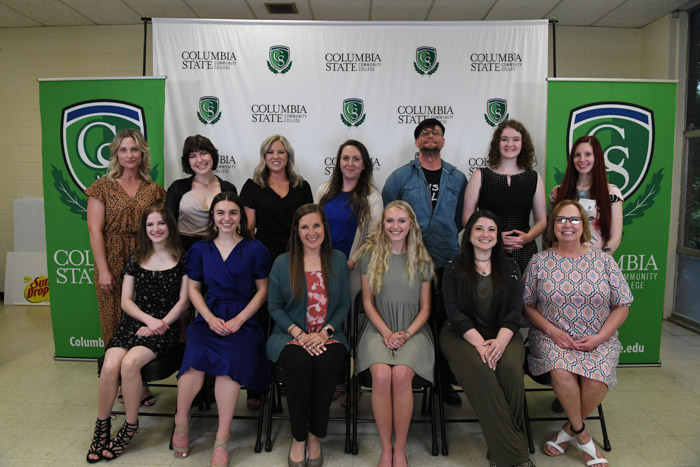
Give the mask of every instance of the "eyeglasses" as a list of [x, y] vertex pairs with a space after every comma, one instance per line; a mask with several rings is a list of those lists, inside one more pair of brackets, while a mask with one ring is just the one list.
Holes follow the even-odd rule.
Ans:
[[435, 129], [431, 130], [429, 129], [425, 129], [420, 132], [420, 136], [428, 136], [432, 134], [432, 135], [437, 136], [442, 136], [442, 135], [441, 131]]
[[578, 216], [570, 217], [559, 216], [555, 216], [553, 219], [555, 223], [560, 224], [564, 224], [568, 221], [572, 225], [577, 225], [581, 223], [583, 219], [581, 219], [583, 218]]

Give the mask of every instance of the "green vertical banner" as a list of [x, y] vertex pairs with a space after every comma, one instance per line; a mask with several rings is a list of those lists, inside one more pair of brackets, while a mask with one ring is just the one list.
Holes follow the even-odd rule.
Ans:
[[40, 106], [42, 130], [42, 155], [47, 257], [52, 319], [56, 358], [95, 358], [104, 354], [94, 282], [94, 264], [87, 227], [87, 197], [83, 191], [105, 173], [110, 157], [110, 143], [117, 132], [125, 128], [136, 128], [143, 132], [151, 149], [152, 179], [163, 185], [163, 131], [165, 78], [144, 78], [105, 78], [40, 80]]
[[549, 81], [548, 90], [547, 155], [545, 181], [547, 192], [562, 181], [567, 162], [567, 155], [574, 141], [583, 135], [594, 135], [600, 140], [605, 156], [608, 181], [618, 186], [623, 194], [623, 233], [621, 245], [613, 255], [633, 291], [634, 301], [627, 319], [619, 331], [622, 345], [621, 364], [659, 364], [661, 328], [666, 276], [673, 161], [676, 100], [676, 83], [667, 81], [570, 80], [554, 79]]

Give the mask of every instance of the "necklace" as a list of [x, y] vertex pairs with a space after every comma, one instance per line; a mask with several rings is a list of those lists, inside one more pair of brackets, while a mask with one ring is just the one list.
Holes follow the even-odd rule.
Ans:
[[195, 178], [195, 181], [202, 185], [203, 187], [207, 187], [216, 180], [216, 176], [214, 175], [209, 182], [205, 183]]
[[483, 260], [481, 259], [479, 259], [475, 257], [474, 260], [476, 262], [481, 262], [485, 263], [490, 261], [491, 259], [491, 257], [488, 258]]
[[483, 276], [487, 276], [488, 274], [486, 270], [486, 266], [482, 267], [477, 263], [478, 261], [483, 262], [489, 262], [490, 258], [487, 260], [479, 260], [475, 258], [475, 267], [478, 273]]

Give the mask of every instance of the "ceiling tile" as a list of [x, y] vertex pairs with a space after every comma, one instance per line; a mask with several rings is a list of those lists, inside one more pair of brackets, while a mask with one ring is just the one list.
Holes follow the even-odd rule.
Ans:
[[0, 3], [0, 28], [19, 27], [30, 27], [41, 26], [41, 24], [35, 21], [11, 8]]
[[257, 19], [245, 0], [184, 0], [194, 12], [198, 18], [219, 19]]
[[495, 0], [470, 0], [468, 3], [463, 0], [436, 0], [434, 1], [427, 20], [432, 21], [476, 21], [483, 20], [488, 13]]
[[141, 16], [121, 0], [61, 0], [66, 4], [97, 24], [111, 25], [124, 24], [137, 24], [141, 22]]
[[627, 0], [603, 18], [595, 23], [594, 26], [615, 27], [641, 28], [645, 26], [685, 4], [688, 0]]
[[551, 19], [556, 18], [560, 24], [570, 26], [590, 26], [612, 11], [627, 0], [588, 0], [585, 2], [578, 0], [564, 0], [554, 7], [547, 15], [547, 19]]
[[561, 0], [530, 0], [526, 1], [518, 0], [498, 0], [493, 7], [485, 19], [498, 21], [507, 20], [522, 20], [545, 19], [547, 14]]
[[404, 0], [400, 1], [390, 0], [373, 0], [372, 5], [371, 20], [376, 21], [425, 21], [428, 15], [429, 9], [433, 2], [424, 0]]
[[346, 0], [310, 0], [314, 18], [315, 20], [328, 21], [370, 21], [370, 0], [354, 0], [350, 2]]
[[44, 26], [63, 26], [86, 25], [93, 25], [95, 23], [60, 1], [54, 0], [2, 0], [3, 4], [28, 17]]
[[140, 17], [159, 18], [192, 18], [196, 16], [194, 12], [183, 0], [121, 0], [135, 11]]

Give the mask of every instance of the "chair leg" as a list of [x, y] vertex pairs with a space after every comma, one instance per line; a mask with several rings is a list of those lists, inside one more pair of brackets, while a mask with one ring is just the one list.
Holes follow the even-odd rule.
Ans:
[[[271, 440], [272, 422], [272, 414], [274, 402], [274, 397], [278, 397], [279, 401], [279, 394], [275, 395], [275, 392], [278, 391], [277, 385], [271, 382], [270, 391], [270, 399], [271, 399], [268, 410], [267, 430], [267, 434], [265, 444], [265, 451], [270, 452], [272, 448]], [[281, 400], [279, 403], [281, 408]]]
[[430, 417], [431, 421], [432, 443], [432, 456], [438, 456], [437, 430], [435, 417], [434, 404], [434, 385], [433, 388], [429, 389], [430, 401], [430, 411], [431, 415]]
[[423, 394], [421, 410], [421, 415], [425, 416], [428, 412], [428, 403], [427, 399], [428, 395], [428, 388], [424, 386], [423, 390]]
[[529, 450], [530, 454], [534, 454], [535, 450], [533, 441], [528, 408], [527, 401], [526, 393], [524, 391], [523, 397], [524, 395], [524, 411], [525, 425], [528, 442]]
[[[439, 411], [440, 429], [442, 445], [442, 455], [445, 456], [449, 455], [448, 443], [446, 435], [446, 428], [445, 415], [443, 395], [443, 390], [439, 368], [438, 367], [436, 382], [438, 403]], [[439, 366], [439, 363], [436, 364]]]
[[[352, 383], [352, 377], [348, 371], [346, 377], [345, 397], [346, 401], [345, 408], [346, 425], [345, 440], [345, 454], [350, 453], [352, 449], [351, 445], [352, 423], [352, 419], [351, 402], [350, 398]], [[349, 370], [349, 364], [348, 367]]]
[[262, 450], [262, 433], [264, 421], [265, 403], [266, 398], [269, 397], [264, 392], [261, 396], [261, 402], [259, 410], [258, 418], [257, 435], [256, 437], [255, 452], [259, 454]]
[[603, 445], [605, 451], [611, 451], [611, 447], [610, 442], [608, 436], [606, 424], [604, 415], [602, 405], [598, 405], [598, 409], [603, 437], [604, 444]]
[[359, 382], [359, 378], [355, 377], [352, 386], [353, 401], [353, 405], [352, 412], [353, 412], [352, 423], [353, 427], [352, 432], [352, 443], [351, 450], [353, 455], [357, 455], [358, 453], [357, 431], [358, 423], [359, 390], [360, 385]]

